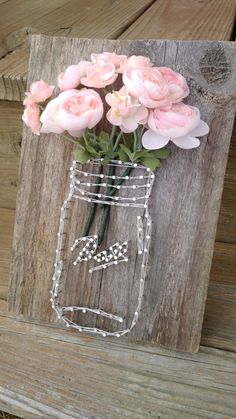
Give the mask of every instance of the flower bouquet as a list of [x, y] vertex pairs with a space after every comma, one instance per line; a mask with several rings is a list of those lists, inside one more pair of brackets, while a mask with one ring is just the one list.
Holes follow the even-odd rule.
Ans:
[[[72, 65], [58, 75], [58, 89], [42, 80], [33, 83], [24, 101], [25, 109], [23, 116], [24, 121], [36, 135], [52, 133], [59, 134], [66, 140], [74, 143], [74, 159], [71, 167], [69, 192], [61, 208], [51, 300], [52, 306], [67, 326], [104, 336], [112, 335], [118, 337], [130, 332], [137, 322], [141, 309], [151, 236], [151, 218], [149, 212], [149, 201], [155, 176], [154, 172], [170, 154], [170, 150], [165, 147], [170, 141], [182, 149], [191, 149], [200, 146], [199, 137], [206, 135], [209, 129], [206, 123], [200, 120], [200, 110], [183, 102], [190, 92], [185, 78], [180, 74], [167, 67], [155, 67], [148, 57], [118, 55], [114, 53], [105, 52], [100, 54], [91, 54], [91, 60]], [[139, 284], [135, 294], [136, 308], [130, 319], [126, 319], [119, 313], [110, 313], [101, 307], [87, 306], [80, 304], [63, 304], [60, 300], [61, 296], [60, 291], [63, 270], [65, 266], [64, 256], [65, 246], [66, 220], [75, 213], [68, 213], [76, 200], [88, 202], [87, 216], [82, 230], [70, 245], [71, 259], [74, 269], [86, 265], [86, 275], [94, 275], [98, 272], [109, 271], [111, 277], [120, 266], [127, 266], [127, 262], [139, 264]], [[124, 220], [128, 211], [132, 212], [135, 223], [131, 228], [135, 233], [127, 233], [127, 237], [118, 237], [115, 243], [109, 243], [109, 226], [112, 220], [111, 207], [123, 210]], [[81, 323], [76, 317], [77, 313], [95, 315], [110, 320], [106, 328]], [[101, 213], [99, 223], [95, 222], [97, 212]], [[120, 323], [126, 324], [121, 328]]]

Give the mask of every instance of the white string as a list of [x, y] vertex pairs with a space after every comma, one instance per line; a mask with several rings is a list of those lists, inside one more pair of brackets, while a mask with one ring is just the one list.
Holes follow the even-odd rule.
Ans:
[[[144, 204], [130, 203], [120, 202], [120, 199], [125, 197], [119, 197], [118, 202], [110, 202], [111, 196], [99, 194], [104, 198], [109, 198], [109, 200], [99, 200], [88, 198], [84, 196], [76, 195], [76, 190], [79, 189], [76, 185], [76, 173], [80, 173], [86, 176], [94, 176], [98, 177], [99, 175], [93, 173], [91, 174], [77, 169], [77, 165], [81, 164], [74, 160], [71, 169], [71, 180], [69, 193], [61, 209], [60, 219], [57, 244], [52, 287], [51, 292], [51, 299], [52, 307], [57, 314], [58, 318], [62, 320], [67, 326], [74, 328], [81, 332], [87, 332], [104, 336], [113, 336], [120, 337], [130, 332], [137, 322], [140, 312], [143, 297], [144, 285], [146, 276], [151, 234], [151, 221], [148, 206], [148, 202], [151, 192], [155, 176], [154, 173], [140, 165], [130, 163], [124, 164], [119, 161], [113, 161], [107, 165], [112, 164], [117, 167], [136, 167], [148, 171], [148, 176], [138, 176], [134, 177], [130, 176], [125, 177], [113, 176], [106, 176], [107, 178], [128, 180], [137, 179], [148, 179], [148, 183], [143, 187], [147, 187], [147, 194], [141, 199], [145, 199]], [[141, 216], [137, 216], [137, 243], [138, 255], [142, 258], [141, 263], [141, 271], [139, 287], [138, 300], [130, 328], [123, 329], [118, 331], [106, 331], [99, 328], [89, 327], [80, 325], [74, 322], [66, 316], [66, 312], [78, 312], [85, 313], [89, 312], [101, 316], [123, 323], [123, 318], [114, 314], [106, 312], [100, 309], [76, 306], [71, 306], [63, 307], [59, 304], [58, 295], [63, 267], [62, 255], [63, 249], [63, 243], [65, 236], [64, 230], [67, 212], [71, 204], [73, 198], [106, 204], [141, 208], [145, 208], [144, 220]], [[92, 272], [98, 269], [105, 269], [104, 266], [108, 267], [111, 264], [121, 261], [127, 262], [129, 258], [122, 252], [115, 261], [107, 260], [109, 253], [104, 251], [99, 254], [94, 256], [97, 247], [96, 243], [97, 235], [76, 239], [70, 251], [74, 251], [80, 242], [88, 240], [92, 247], [84, 247], [76, 261], [81, 262], [84, 260], [88, 260], [90, 255], [99, 262], [104, 262], [98, 258], [103, 252], [105, 259], [105, 263], [96, 267], [92, 268]], [[114, 257], [113, 247], [118, 245], [118, 249], [121, 245], [118, 241], [115, 245], [110, 247]], [[101, 161], [97, 160], [92, 162], [99, 165]], [[84, 257], [84, 252], [88, 257]], [[124, 242], [125, 246], [129, 243]], [[97, 194], [91, 193], [93, 196]]]

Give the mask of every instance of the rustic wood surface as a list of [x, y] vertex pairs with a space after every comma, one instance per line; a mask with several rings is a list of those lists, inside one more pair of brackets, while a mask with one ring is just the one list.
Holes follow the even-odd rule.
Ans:
[[[116, 38], [152, 4], [154, 0], [120, 0], [115, 2], [108, 0], [100, 0], [96, 2], [93, 0], [88, 0], [85, 5], [84, 0], [50, 0], [48, 3], [43, 0], [10, 0], [0, 6], [0, 57], [3, 57], [0, 61], [0, 98], [10, 100], [23, 100], [26, 83], [26, 77], [28, 69], [29, 49], [29, 43], [31, 35], [35, 33], [52, 35], [95, 38]], [[14, 19], [12, 19], [12, 13], [8, 12], [14, 7]]]
[[159, 39], [165, 39], [196, 40], [225, 40], [230, 39], [233, 31], [236, 7], [235, 0], [226, 0], [223, 5], [222, 0], [211, 0], [204, 2], [197, 0], [181, 0], [177, 2], [174, 0], [158, 0], [151, 5], [137, 20], [122, 33], [121, 38], [130, 39], [135, 39], [142, 38], [145, 32], [145, 38], [150, 39], [154, 38]]
[[[80, 345], [76, 345], [82, 338], [60, 329], [58, 334], [52, 333], [52, 327], [44, 326], [40, 327], [14, 321], [14, 328], [3, 322], [2, 317], [0, 323], [4, 329], [4, 342], [1, 353], [5, 355], [8, 348], [10, 353], [9, 361], [0, 364], [1, 400], [0, 408], [27, 418], [44, 417], [73, 417], [73, 411], [79, 417], [91, 417], [89, 406], [102, 399], [111, 386], [110, 377], [106, 388], [97, 393], [105, 376], [111, 377], [115, 369], [129, 368], [129, 360], [133, 362], [137, 355], [142, 356], [141, 373], [137, 372], [139, 379], [125, 384], [126, 376], [118, 377], [119, 393], [112, 385], [115, 407], [111, 413], [111, 403], [106, 417], [116, 416], [144, 417], [157, 418], [159, 410], [161, 419], [166, 418], [202, 417], [225, 418], [235, 417], [235, 387], [226, 388], [224, 383], [232, 384], [235, 359], [231, 357], [232, 363], [227, 363], [232, 354], [222, 351], [216, 351], [205, 348], [191, 358], [191, 363], [185, 360], [190, 355], [183, 355], [183, 363], [179, 363], [175, 353], [152, 347], [151, 352], [155, 349], [156, 355], [149, 375], [146, 370], [147, 353], [140, 347], [127, 358], [127, 351], [122, 352], [122, 345], [112, 344], [112, 358], [105, 353], [104, 341], [99, 342], [101, 351], [92, 340], [91, 347], [97, 347], [93, 356], [97, 364], [97, 370], [106, 363], [106, 369], [101, 381], [96, 380], [97, 385], [94, 400], [88, 387], [78, 384], [79, 371], [84, 375], [84, 369], [77, 369], [79, 362], [65, 362], [48, 378], [48, 360], [54, 361], [59, 352], [61, 360], [70, 360], [66, 350], [78, 353]], [[108, 32], [104, 35], [107, 23], [100, 26], [101, 13], [98, 12], [101, 2], [93, 2], [93, 13], [94, 19], [90, 25], [78, 15], [67, 27], [64, 23], [66, 15], [70, 13], [70, 7], [61, 9], [64, 4], [72, 5], [70, 0], [59, 1], [18, 0], [16, 6], [16, 0], [0, 0], [0, 4], [6, 9], [0, 9], [1, 27], [3, 20], [9, 23], [0, 40], [0, 97], [9, 100], [22, 100], [26, 84], [29, 50], [29, 38], [40, 22], [42, 15], [48, 15], [47, 24], [39, 31], [48, 34], [52, 34], [92, 37], [97, 37], [96, 28], [100, 28], [100, 36], [110, 38], [117, 37]], [[235, 192], [236, 176], [235, 168], [236, 148], [236, 135], [231, 145], [224, 187], [216, 239], [222, 243], [216, 242], [202, 338], [202, 344], [235, 351], [235, 329], [236, 307], [232, 300], [236, 294], [236, 276], [232, 265], [236, 257], [236, 196]], [[119, 32], [120, 36], [126, 32], [126, 38], [148, 38], [151, 33], [152, 38], [197, 39], [234, 39], [234, 26], [235, 2], [230, 0], [222, 1], [181, 0], [167, 1], [156, 0], [143, 9], [141, 13], [130, 19], [127, 12], [126, 22]], [[1, 297], [7, 298], [8, 268], [13, 226], [14, 206], [18, 179], [14, 165], [7, 165], [12, 181], [3, 173], [0, 184], [0, 208], [5, 208], [1, 213], [0, 240], [0, 281], [4, 288], [4, 294], [1, 287]], [[18, 165], [19, 157], [18, 145], [21, 137], [21, 120], [22, 104], [5, 101], [1, 103], [0, 122], [0, 148], [8, 146], [8, 157]], [[104, 9], [112, 7], [116, 8], [117, 21], [120, 21], [124, 3], [120, 0], [108, 4]], [[165, 371], [157, 369], [156, 364], [166, 360], [168, 372], [169, 365], [173, 366], [169, 379]], [[61, 391], [65, 391], [65, 403], [59, 412], [54, 410], [62, 396]], [[206, 381], [199, 385], [199, 364], [203, 373], [207, 371]], [[146, 401], [146, 394], [152, 394], [152, 402], [153, 410], [149, 410]], [[72, 394], [70, 373], [80, 392]], [[94, 371], [94, 364], [86, 371], [89, 383]], [[79, 406], [85, 404], [86, 415], [79, 411]], [[6, 313], [6, 303], [0, 299], [0, 304]], [[35, 374], [33, 370], [35, 359], [39, 360]], [[24, 356], [32, 344], [32, 349], [26, 359]], [[25, 379], [29, 390], [28, 395], [24, 387]], [[130, 374], [136, 369], [131, 362]], [[87, 395], [87, 405], [83, 400], [83, 394]], [[96, 417], [100, 417], [98, 404]], [[41, 339], [43, 333], [45, 338], [42, 346]], [[80, 365], [85, 359], [83, 355], [80, 359]], [[207, 413], [201, 414], [205, 405]], [[26, 333], [33, 337], [26, 340]], [[53, 27], [55, 15], [57, 27]], [[208, 356], [209, 352], [214, 355], [214, 359]], [[14, 135], [10, 126], [15, 126]], [[28, 373], [32, 382], [27, 381]], [[192, 394], [185, 393], [190, 388]], [[0, 166], [6, 161], [2, 158]], [[72, 344], [67, 346], [68, 338]], [[109, 360], [114, 364], [112, 370]], [[50, 345], [52, 336], [54, 345]], [[23, 341], [27, 345], [22, 349]], [[182, 376], [188, 370], [190, 374]], [[23, 367], [19, 373], [21, 362]], [[227, 400], [232, 396], [230, 404]], [[10, 8], [5, 8], [5, 2]], [[145, 14], [144, 20], [140, 17]], [[18, 115], [15, 111], [18, 106]]]
[[86, 1], [86, 7], [83, 0], [51, 0], [47, 2], [43, 0], [8, 0], [0, 5], [0, 62], [0, 98], [10, 100], [23, 100], [28, 69], [29, 49], [29, 41], [32, 34], [39, 33], [53, 35], [78, 37], [115, 39], [120, 37], [128, 39], [148, 38], [163, 39], [177, 39], [188, 40], [201, 39], [230, 40], [233, 32], [234, 18], [236, 6], [234, 0], [226, 0], [222, 7], [222, 0], [209, 0], [204, 2], [197, 0], [121, 0], [113, 2], [106, 0], [100, 0], [96, 2], [92, 0]]
[[[165, 65], [173, 67], [183, 73], [190, 83], [190, 102], [200, 107], [203, 119], [209, 123], [211, 130], [210, 134], [197, 151], [186, 152], [173, 148], [172, 156], [158, 172], [152, 195], [151, 213], [154, 221], [149, 272], [145, 289], [144, 303], [141, 318], [131, 338], [156, 342], [167, 347], [194, 352], [198, 350], [216, 227], [228, 150], [234, 115], [234, 97], [235, 93], [234, 76], [235, 49], [231, 43], [148, 41], [121, 42], [53, 38], [34, 36], [30, 65], [29, 82], [41, 78], [55, 84], [57, 75], [62, 68], [76, 61], [78, 56], [88, 58], [91, 51], [115, 50], [130, 54], [147, 54], [158, 65]], [[36, 138], [26, 128], [24, 131], [17, 213], [16, 220], [9, 305], [10, 309], [16, 313], [48, 321], [53, 319], [48, 299], [51, 281], [60, 207], [67, 187], [66, 180], [69, 168], [71, 145], [60, 140], [55, 136]], [[81, 290], [84, 299], [89, 293], [93, 302], [98, 288], [88, 289], [85, 283]], [[104, 300], [111, 311], [114, 303], [109, 296], [109, 291], [104, 289]], [[122, 284], [113, 289], [114, 296], [118, 293], [120, 286], [128, 292], [125, 276]], [[212, 64], [217, 63], [220, 59], [222, 63], [221, 71], [213, 70]], [[51, 50], [50, 58], [42, 68], [46, 51]], [[74, 291], [72, 287], [67, 290], [67, 295], [73, 297]], [[123, 302], [125, 307], [131, 303], [129, 299]]]
[[[86, 32], [87, 24], [87, 19], [78, 23], [79, 16], [67, 28], [63, 23], [67, 9], [63, 7], [63, 15], [60, 11], [63, 4], [69, 1], [40, 3], [36, 0], [30, 0], [26, 3], [18, 1], [17, 8], [13, 6], [14, 0], [7, 0], [1, 3], [7, 3], [11, 12], [6, 15], [6, 5], [1, 10], [1, 18], [10, 24], [2, 32], [1, 45], [7, 45], [1, 54], [0, 68], [3, 79], [0, 88], [0, 97], [21, 100], [25, 88], [28, 62], [29, 50], [28, 46], [30, 37], [35, 30], [33, 23], [38, 24], [38, 16], [47, 15], [47, 25], [42, 29], [46, 33], [52, 33], [54, 22], [54, 17], [56, 13], [56, 24], [60, 34], [65, 35], [72, 31], [74, 35], [80, 36], [80, 31], [86, 36], [96, 37], [96, 26], [102, 27], [99, 21], [99, 2], [93, 3], [93, 13], [95, 17], [95, 24], [87, 27], [90, 32]], [[235, 12], [235, 2], [227, 0], [222, 9], [218, 1], [200, 3], [196, 1], [187, 2], [178, 0], [178, 9], [173, 1], [170, 7], [163, 7], [163, 3], [159, 0], [155, 4], [155, 13], [150, 13], [152, 5], [139, 15], [148, 14], [148, 21], [146, 25], [136, 24], [136, 20], [127, 18], [127, 26], [132, 33], [125, 36], [134, 38], [135, 30], [137, 35], [145, 39], [152, 30], [152, 36], [156, 38], [166, 38], [170, 36], [181, 39], [213, 38], [218, 39], [233, 39], [233, 20]], [[1, 105], [0, 120], [0, 140], [4, 158], [1, 161], [1, 167], [0, 196], [0, 207], [5, 208], [1, 215], [1, 224], [5, 227], [0, 232], [0, 259], [1, 297], [7, 299], [9, 257], [12, 237], [14, 211], [18, 178], [19, 145], [21, 137], [22, 126], [21, 121], [22, 106], [20, 102], [12, 102], [2, 101]], [[232, 304], [230, 295], [224, 293], [223, 276], [222, 283], [218, 282], [219, 295], [224, 295], [219, 308], [218, 298], [208, 298], [203, 333], [203, 343], [235, 351], [234, 330], [234, 324], [233, 320], [236, 316], [236, 306]], [[231, 142], [228, 165], [225, 180], [216, 240], [226, 242], [235, 243], [236, 231], [236, 201], [235, 186], [236, 182], [235, 161], [235, 153], [236, 135]], [[216, 242], [210, 285], [214, 282], [215, 271], [214, 266], [218, 259], [218, 247]], [[118, 9], [123, 7], [123, 3], [119, 2], [111, 7], [116, 7], [116, 15], [119, 16]], [[227, 269], [228, 259], [226, 252], [221, 264]], [[231, 291], [236, 293], [236, 277], [231, 285]], [[236, 255], [236, 246], [231, 248], [230, 256]], [[227, 319], [228, 307], [231, 307], [229, 321]], [[120, 31], [120, 36], [127, 30], [124, 26]], [[107, 33], [107, 37], [112, 38], [112, 33]], [[210, 3], [212, 15], [208, 13]], [[11, 159], [12, 164], [8, 163], [7, 159]], [[142, 33], [138, 28], [142, 25]], [[181, 19], [184, 12], [185, 19]], [[5, 240], [6, 234], [10, 238]]]
[[40, 325], [18, 321], [3, 314], [0, 318], [0, 348], [1, 352], [0, 397], [0, 408], [27, 418], [101, 418], [118, 419], [122, 418], [179, 419], [201, 418], [212, 419], [235, 418], [236, 382], [236, 354], [202, 347], [198, 354], [193, 355], [180, 353], [162, 349], [148, 345], [133, 345], [112, 339], [106, 341], [92, 337], [87, 337], [66, 331], [51, 325]]

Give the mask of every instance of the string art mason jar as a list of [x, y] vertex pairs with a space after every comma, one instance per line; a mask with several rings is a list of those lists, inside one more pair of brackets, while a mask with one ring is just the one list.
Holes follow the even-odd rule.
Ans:
[[100, 159], [91, 161], [83, 165], [77, 161], [73, 161], [70, 171], [70, 184], [67, 196], [61, 208], [56, 252], [55, 267], [52, 280], [51, 303], [59, 318], [69, 327], [74, 328], [81, 332], [88, 332], [104, 336], [122, 336], [130, 332], [137, 323], [141, 311], [151, 237], [151, 220], [149, 212], [149, 201], [155, 176], [151, 170], [141, 165], [113, 160], [108, 164], [102, 166]]

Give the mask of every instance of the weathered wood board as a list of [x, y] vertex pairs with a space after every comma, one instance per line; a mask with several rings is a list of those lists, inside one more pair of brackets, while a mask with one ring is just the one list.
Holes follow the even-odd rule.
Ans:
[[[132, 340], [151, 341], [170, 348], [193, 352], [198, 351], [216, 228], [234, 114], [235, 84], [235, 45], [227, 42], [130, 41], [84, 40], [64, 38], [50, 38], [43, 36], [34, 36], [30, 64], [29, 83], [40, 78], [55, 84], [58, 73], [67, 66], [83, 58], [88, 58], [91, 52], [108, 50], [131, 54], [146, 54], [158, 65], [167, 65], [181, 72], [188, 80], [191, 92], [188, 102], [199, 107], [203, 118], [210, 126], [210, 134], [203, 140], [199, 149], [188, 152], [172, 148], [172, 156], [157, 173], [152, 197], [151, 214], [154, 221], [148, 278], [145, 287], [145, 297], [140, 320], [132, 333]], [[9, 299], [9, 308], [16, 313], [47, 321], [56, 320], [49, 305], [49, 298], [60, 210], [68, 185], [66, 181], [71, 160], [72, 146], [53, 135], [36, 138], [25, 127], [23, 138], [17, 211], [15, 228]], [[99, 298], [111, 309], [113, 304], [111, 291], [100, 282], [99, 287], [103, 292]], [[78, 283], [76, 287], [84, 297], [97, 298], [97, 288], [84, 283], [82, 292]], [[119, 288], [111, 290], [116, 295], [119, 291], [128, 289], [125, 276], [120, 279]], [[121, 304], [128, 310], [130, 302], [128, 293]], [[74, 295], [75, 287], [67, 290], [67, 297]]]
[[100, 338], [79, 336], [51, 325], [36, 324], [31, 321], [23, 322], [0, 313], [0, 349], [1, 353], [0, 376], [0, 409], [4, 410], [28, 419], [46, 418], [51, 419], [79, 419], [90, 418], [119, 419], [123, 418], [136, 419], [225, 419], [235, 418], [236, 402], [236, 354], [220, 350], [202, 347], [197, 355], [177, 353], [149, 345], [131, 344], [120, 340], [115, 344], [109, 340], [105, 341]]

